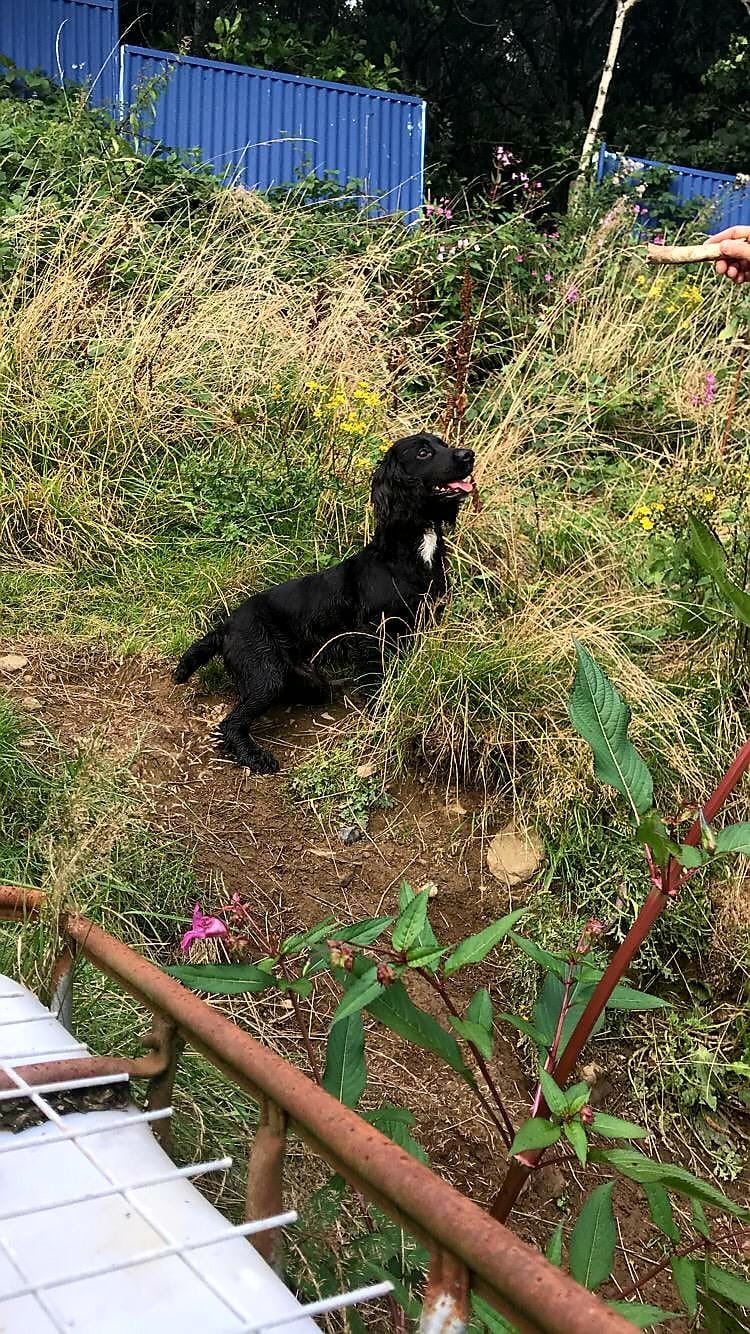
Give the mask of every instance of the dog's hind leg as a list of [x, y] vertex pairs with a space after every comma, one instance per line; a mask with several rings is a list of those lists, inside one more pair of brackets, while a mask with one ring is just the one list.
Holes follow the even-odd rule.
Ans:
[[[238, 764], [258, 774], [271, 774], [279, 771], [279, 764], [272, 753], [256, 743], [250, 734], [247, 726], [265, 710], [250, 701], [241, 700], [225, 719], [217, 727], [221, 751]], [[266, 707], [277, 701], [274, 696]]]
[[312, 705], [329, 702], [332, 692], [329, 682], [311, 666], [304, 665], [292, 668], [288, 677], [285, 689], [285, 702], [289, 704], [302, 705]]
[[279, 765], [272, 753], [257, 744], [249, 734], [249, 725], [270, 708], [284, 701], [290, 666], [260, 621], [255, 621], [243, 634], [224, 640], [224, 661], [237, 686], [239, 698], [236, 706], [218, 726], [217, 731], [222, 751], [240, 765], [260, 774], [278, 773]]

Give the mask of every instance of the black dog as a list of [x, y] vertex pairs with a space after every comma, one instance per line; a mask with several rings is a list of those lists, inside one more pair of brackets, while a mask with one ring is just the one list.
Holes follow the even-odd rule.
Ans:
[[215, 629], [193, 644], [181, 658], [173, 676], [178, 683], [186, 682], [196, 670], [220, 653], [240, 695], [237, 705], [218, 728], [224, 753], [259, 774], [278, 771], [274, 756], [257, 745], [249, 734], [248, 724], [274, 705], [293, 703], [319, 703], [328, 696], [328, 685], [311, 661], [326, 646], [343, 638], [356, 647], [369, 644], [371, 660], [378, 659], [412, 635], [427, 609], [438, 609], [448, 591], [443, 526], [455, 524], [460, 504], [473, 492], [473, 451], [448, 447], [436, 436], [424, 433], [401, 439], [390, 448], [372, 476], [372, 495], [376, 524], [374, 536], [365, 548], [335, 567], [292, 580], [251, 597]]

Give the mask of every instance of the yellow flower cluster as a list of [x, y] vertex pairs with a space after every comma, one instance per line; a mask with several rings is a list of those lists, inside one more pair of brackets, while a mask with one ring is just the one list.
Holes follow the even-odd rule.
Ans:
[[628, 523], [633, 523], [638, 522], [645, 531], [652, 531], [659, 521], [659, 517], [664, 513], [665, 507], [663, 503], [656, 502], [650, 505], [644, 504], [637, 505], [628, 517]]
[[[668, 313], [675, 313], [681, 311], [691, 314], [703, 300], [703, 294], [700, 287], [694, 282], [686, 282], [679, 286], [673, 286], [669, 280], [663, 277], [656, 277], [651, 282], [643, 293], [643, 300], [660, 304], [661, 295], [668, 294], [670, 299], [664, 308]], [[640, 274], [636, 280], [637, 285], [642, 288], [646, 288], [647, 280], [646, 275]], [[683, 321], [679, 327], [688, 327], [687, 321]]]

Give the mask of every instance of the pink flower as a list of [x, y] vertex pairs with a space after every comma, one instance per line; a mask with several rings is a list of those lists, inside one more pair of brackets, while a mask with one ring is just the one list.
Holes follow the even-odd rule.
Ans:
[[567, 290], [565, 297], [565, 301], [568, 303], [576, 303], [579, 299], [579, 291], [574, 285]]
[[660, 245], [666, 244], [662, 235], [655, 235], [653, 238], [653, 244]]
[[538, 275], [537, 270], [532, 270], [531, 272], [531, 276], [533, 277], [537, 277]]
[[707, 405], [714, 401], [716, 393], [716, 375], [710, 372], [705, 375], [704, 403]]
[[521, 254], [517, 254], [515, 258], [515, 262], [519, 264], [523, 264], [523, 257]]
[[181, 948], [184, 952], [188, 951], [193, 941], [225, 936], [228, 934], [228, 928], [222, 920], [212, 916], [206, 916], [202, 913], [200, 904], [195, 902], [191, 927], [183, 936], [181, 940]]
[[544, 275], [544, 281], [548, 283], [553, 280], [553, 276], [551, 272], [546, 272]]

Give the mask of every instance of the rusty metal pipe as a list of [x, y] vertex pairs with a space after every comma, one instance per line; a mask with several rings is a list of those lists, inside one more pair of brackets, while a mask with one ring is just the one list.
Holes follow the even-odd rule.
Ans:
[[[473, 1276], [475, 1289], [522, 1331], [537, 1334], [631, 1334], [633, 1326], [499, 1223], [274, 1052], [266, 1048], [193, 993], [82, 916], [72, 913], [64, 924], [65, 931], [90, 961], [153, 1011], [167, 1014], [174, 1020], [183, 1037], [231, 1079], [260, 1100], [269, 1099], [285, 1111], [294, 1130], [353, 1185], [416, 1236], [461, 1261]], [[43, 897], [39, 892], [0, 887], [0, 917], [19, 918], [39, 910]]]

